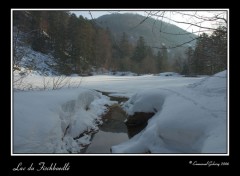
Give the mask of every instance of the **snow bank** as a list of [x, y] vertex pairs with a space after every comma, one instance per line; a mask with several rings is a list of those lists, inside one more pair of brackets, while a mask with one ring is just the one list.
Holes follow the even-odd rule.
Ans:
[[131, 116], [132, 114], [133, 116], [135, 112], [144, 112], [148, 113], [152, 112], [155, 113], [161, 110], [166, 94], [166, 92], [161, 92], [163, 93], [159, 94], [159, 90], [152, 89], [154, 90], [141, 91], [135, 94], [122, 106], [126, 113]]
[[139, 74], [135, 73], [129, 71], [125, 72], [116, 71], [118, 72], [110, 72], [109, 75], [122, 76], [139, 76], [137, 75]]
[[[50, 91], [36, 91], [26, 92], [14, 91], [13, 96], [13, 153], [65, 153], [69, 152], [76, 153], [85, 145], [90, 144], [90, 136], [85, 134], [79, 138], [79, 133], [90, 130], [97, 130], [96, 123], [101, 123], [99, 117], [106, 109], [103, 105], [112, 103], [109, 98], [99, 93], [88, 89], [94, 89], [109, 92], [115, 92], [110, 95], [129, 97], [130, 99], [123, 106], [129, 115], [139, 111], [152, 112], [156, 113], [148, 122], [148, 126], [141, 132], [126, 142], [116, 146], [112, 147], [112, 151], [118, 153], [142, 153], [146, 152], [159, 153], [224, 153], [227, 149], [226, 136], [227, 134], [226, 129], [227, 125], [226, 106], [227, 99], [226, 90], [226, 71], [210, 77], [190, 77], [158, 76], [147, 75], [141, 76], [109, 76], [109, 75], [85, 77], [84, 78], [77, 76], [71, 78], [71, 82], [81, 83], [79, 88], [73, 88]], [[37, 75], [31, 74], [25, 77], [26, 84], [30, 84], [33, 89], [37, 89], [43, 85], [43, 77]], [[51, 87], [53, 77], [45, 77]]]
[[157, 75], [162, 76], [182, 76], [178, 73], [172, 72], [162, 72], [164, 73], [160, 73]]
[[107, 108], [103, 105], [109, 105], [113, 103], [105, 96], [98, 92], [80, 88], [82, 89], [65, 89], [54, 91], [17, 92], [14, 92], [14, 100], [13, 107], [14, 111], [13, 118], [13, 153], [67, 153], [69, 152], [74, 153], [78, 152], [83, 148], [82, 146], [90, 143], [90, 136], [85, 135], [78, 139], [76, 139], [79, 135], [85, 131], [94, 130], [98, 130], [95, 123], [101, 123], [99, 116], [105, 112]]
[[[143, 92], [135, 94], [130, 100], [123, 105], [128, 114], [133, 114], [142, 110], [142, 112], [152, 112], [155, 107], [158, 111], [148, 122], [147, 127], [141, 132], [129, 140], [121, 144], [112, 147], [112, 153], [143, 153], [147, 152], [156, 153], [227, 153], [227, 117], [226, 94], [226, 70], [213, 76], [209, 77], [187, 87], [181, 87], [157, 89], [145, 93]], [[162, 106], [161, 110], [158, 109]]]
[[208, 92], [212, 93], [216, 92], [217, 93], [221, 93], [219, 94], [226, 92], [227, 76], [227, 72], [225, 71], [221, 72], [220, 72], [210, 77], [207, 77], [201, 81], [198, 82], [193, 84], [189, 85], [190, 88], [193, 88], [198, 90], [203, 91], [206, 93]]

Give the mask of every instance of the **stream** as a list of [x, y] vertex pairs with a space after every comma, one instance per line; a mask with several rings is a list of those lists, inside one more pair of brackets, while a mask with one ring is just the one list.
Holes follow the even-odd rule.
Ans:
[[121, 109], [118, 104], [114, 104], [116, 105], [113, 105], [105, 116], [103, 116], [103, 123], [99, 128], [99, 132], [94, 135], [93, 138], [92, 142], [88, 147], [85, 153], [111, 153], [110, 150], [111, 146], [119, 144], [122, 142], [127, 141], [129, 138], [127, 132], [127, 126], [123, 123], [126, 118], [125, 112]]
[[108, 95], [111, 93], [104, 92], [100, 92], [107, 96], [113, 101], [118, 101], [118, 104], [115, 104], [109, 107], [109, 111], [102, 117], [103, 123], [99, 128], [98, 132], [92, 135], [92, 137], [91, 144], [86, 147], [82, 152], [85, 153], [111, 153], [111, 147], [115, 145], [117, 145], [128, 140], [141, 131], [146, 127], [147, 123], [142, 124], [137, 126], [128, 126], [123, 122], [127, 119], [127, 115], [123, 109], [121, 108], [120, 103], [128, 100], [128, 98], [124, 97], [115, 97]]

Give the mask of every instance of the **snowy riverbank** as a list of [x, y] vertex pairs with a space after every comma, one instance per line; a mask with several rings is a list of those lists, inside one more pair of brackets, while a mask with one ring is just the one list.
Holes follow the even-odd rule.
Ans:
[[[13, 153], [78, 153], [82, 146], [90, 143], [90, 136], [85, 135], [78, 138], [83, 131], [90, 130], [97, 130], [97, 124], [101, 122], [100, 117], [106, 110], [106, 105], [110, 105], [114, 103], [109, 98], [94, 90], [98, 90], [113, 93], [110, 95], [130, 97], [129, 101], [123, 105], [124, 109], [130, 114], [143, 111], [157, 113], [148, 122], [147, 128], [129, 140], [121, 144], [112, 147], [112, 152], [121, 153], [143, 153], [147, 152], [156, 153], [227, 153], [227, 113], [226, 70], [211, 77], [201, 77], [189, 78], [178, 76], [155, 76], [151, 75], [135, 76], [111, 76], [107, 75], [101, 76], [83, 77], [71, 77], [72, 81], [78, 82], [81, 81], [80, 88], [66, 88], [58, 90], [32, 91], [23, 92], [19, 91], [13, 92]], [[25, 79], [34, 86], [39, 87], [43, 79], [39, 75], [29, 75]]]

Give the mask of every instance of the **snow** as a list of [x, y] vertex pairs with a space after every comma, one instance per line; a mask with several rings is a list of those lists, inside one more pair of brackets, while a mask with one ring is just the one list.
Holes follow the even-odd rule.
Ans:
[[24, 53], [22, 57], [20, 62], [18, 64], [19, 70], [14, 72], [16, 73], [15, 74], [26, 72], [29, 74], [42, 75], [56, 75], [57, 73], [53, 68], [56, 64], [54, 60], [54, 57], [50, 54], [43, 54], [43, 53], [32, 50], [30, 46], [23, 45], [25, 46], [19, 46], [17, 50], [17, 53]]
[[182, 76], [178, 74], [179, 73], [171, 72], [163, 72], [158, 75], [160, 76]]
[[[128, 115], [134, 115], [135, 112], [144, 112], [148, 113], [152, 112], [154, 113], [160, 111], [162, 107], [165, 98], [165, 94], [159, 94], [159, 91], [156, 91], [154, 88], [153, 90], [141, 91], [133, 95], [123, 106], [123, 108]], [[144, 102], [146, 103], [143, 103]]]
[[86, 77], [82, 77], [75, 75], [70, 78], [70, 84], [65, 84], [61, 90], [52, 90], [53, 80], [59, 78], [52, 76], [46, 76], [44, 80], [49, 82], [44, 90], [43, 85], [43, 76], [35, 74], [27, 75], [18, 87], [21, 90], [28, 85], [32, 88], [24, 90], [33, 90], [35, 91], [18, 91], [15, 89], [13, 93], [13, 153], [79, 153], [83, 146], [91, 143], [90, 136], [85, 134], [77, 139], [82, 132], [91, 130], [98, 131], [97, 123], [101, 123], [100, 116], [105, 113], [106, 109], [105, 104], [110, 105], [114, 103], [107, 97], [96, 91], [111, 92], [111, 95], [131, 98], [126, 102], [122, 106], [129, 116], [137, 112], [154, 112], [155, 114], [148, 122], [147, 127], [142, 131], [129, 140], [112, 147], [112, 153], [143, 153], [147, 152], [156, 153], [227, 153], [227, 115], [226, 71], [225, 71], [210, 77], [199, 77], [165, 76], [161, 75], [157, 76], [151, 75], [134, 76], [98, 75]]
[[15, 92], [14, 93], [13, 111], [14, 115], [14, 125], [13, 129], [14, 135], [14, 153], [63, 153], [70, 152], [72, 153], [79, 152], [81, 148], [80, 144], [85, 144], [90, 142], [90, 136], [84, 136], [77, 140], [73, 140], [85, 131], [91, 129], [98, 130], [95, 121], [100, 120], [99, 116], [105, 112], [107, 108], [103, 105], [111, 105], [112, 103], [109, 98], [95, 91], [84, 89], [60, 89], [62, 90], [50, 91]]
[[[22, 32], [15, 27], [14, 28], [13, 37], [16, 43], [17, 44], [13, 45], [16, 56], [15, 65], [14, 65], [19, 70], [15, 70], [15, 74], [26, 74], [51, 75], [57, 75], [58, 73], [53, 68], [56, 64], [55, 60], [51, 53], [45, 54], [33, 50], [30, 45], [28, 40], [31, 34], [31, 32], [27, 33]], [[49, 37], [47, 33], [44, 30], [43, 33], [46, 37]]]
[[[149, 120], [146, 128], [140, 133], [124, 143], [112, 147], [112, 153], [143, 153], [147, 152], [156, 153], [227, 153], [227, 120], [226, 89], [226, 70], [213, 76], [205, 78], [198, 82], [186, 87], [179, 87], [164, 89], [156, 89], [150, 93], [146, 92], [137, 93], [130, 98], [123, 106], [127, 113], [131, 115], [142, 109], [142, 112], [153, 112], [153, 107], [157, 107], [157, 113]], [[152, 96], [157, 95], [155, 99]]]

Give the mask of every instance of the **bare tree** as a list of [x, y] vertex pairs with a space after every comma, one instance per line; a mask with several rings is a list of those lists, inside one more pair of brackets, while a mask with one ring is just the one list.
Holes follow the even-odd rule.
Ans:
[[24, 50], [21, 50], [20, 32], [19, 28], [18, 27], [14, 27], [13, 32], [13, 40], [12, 51], [13, 57], [12, 55], [13, 67], [13, 71], [15, 71], [19, 69], [19, 64], [25, 54], [26, 54]]
[[[209, 33], [213, 33], [211, 32], [217, 31], [219, 26], [223, 26], [227, 27], [227, 22], [228, 24], [227, 18], [228, 14], [226, 10], [194, 10], [196, 11], [190, 10], [181, 11], [175, 10], [174, 11], [168, 10], [159, 11], [153, 10], [155, 11], [144, 11], [145, 15], [145, 19], [144, 17], [137, 25], [133, 26], [130, 30], [136, 28], [145, 22], [150, 18], [152, 18], [156, 19], [153, 25], [152, 26], [152, 33], [155, 26], [156, 21], [159, 20], [161, 21], [160, 29], [159, 32], [163, 34], [172, 35], [185, 35], [196, 34], [198, 35], [204, 32]], [[166, 31], [162, 28], [162, 21], [164, 21], [173, 24], [183, 24], [187, 27], [185, 27], [185, 31], [187, 31], [191, 28], [193, 27], [198, 28], [198, 30], [190, 32], [178, 33], [173, 33]], [[185, 42], [177, 43], [171, 46], [166, 47], [169, 49], [172, 49], [177, 48], [192, 42], [193, 41], [197, 39], [198, 39], [198, 37], [194, 37]], [[98, 23], [94, 19], [91, 11], [89, 11], [89, 13], [94, 23]], [[152, 46], [152, 48], [160, 49], [164, 49], [163, 48], [156, 46]], [[110, 13], [118, 13], [121, 11], [107, 11]], [[176, 16], [181, 17], [181, 19], [177, 18], [176, 17]]]
[[[210, 12], [202, 11], [145, 11], [146, 15], [147, 13], [146, 18], [145, 18], [140, 22], [135, 27], [142, 24], [145, 21], [150, 17], [156, 19], [156, 20], [161, 19], [161, 24], [159, 32], [162, 33], [169, 35], [189, 35], [193, 33], [200, 34], [203, 32], [213, 33], [211, 32], [217, 31], [219, 26], [223, 26], [227, 27], [227, 11], [208, 11]], [[186, 26], [185, 30], [187, 31], [189, 28], [194, 27], [199, 29], [196, 31], [180, 33], [173, 33], [166, 31], [162, 28], [162, 21], [165, 21], [169, 23], [176, 24], [183, 24]], [[175, 45], [166, 47], [169, 49], [177, 48], [192, 42], [193, 41], [199, 38], [199, 36], [196, 37], [191, 39], [185, 42], [175, 44]], [[176, 19], [176, 15], [181, 16], [183, 20]], [[153, 46], [153, 48], [159, 49], [163, 49], [160, 47]], [[153, 28], [154, 26], [156, 24], [153, 24]]]

